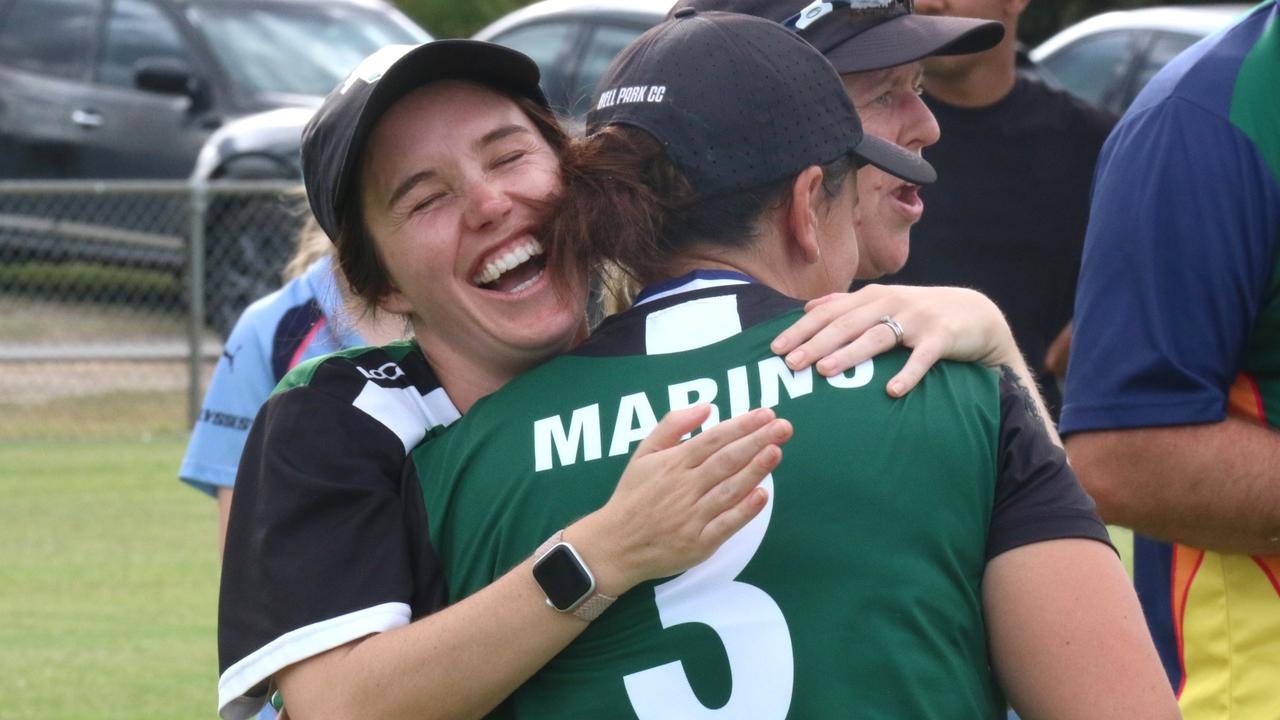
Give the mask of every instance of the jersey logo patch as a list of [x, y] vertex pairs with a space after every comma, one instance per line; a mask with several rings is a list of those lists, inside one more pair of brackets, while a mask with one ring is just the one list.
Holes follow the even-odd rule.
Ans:
[[371, 380], [394, 381], [404, 377], [406, 374], [403, 369], [393, 362], [387, 362], [377, 368], [371, 370], [357, 366], [357, 370], [367, 379]]
[[236, 348], [234, 353], [224, 347], [222, 355], [224, 357], [228, 360], [228, 367], [231, 372], [234, 372], [234, 367], [235, 355], [238, 354], [242, 347], [242, 344]]

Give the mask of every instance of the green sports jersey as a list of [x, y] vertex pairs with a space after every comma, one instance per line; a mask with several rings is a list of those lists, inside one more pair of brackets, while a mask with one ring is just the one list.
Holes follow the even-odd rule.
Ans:
[[980, 590], [1001, 469], [1002, 394], [998, 374], [976, 366], [942, 363], [904, 400], [889, 399], [882, 387], [906, 360], [905, 351], [893, 352], [829, 380], [809, 371], [793, 373], [768, 348], [769, 342], [799, 315], [794, 302], [758, 285], [735, 284], [649, 302], [608, 322], [577, 354], [552, 361], [476, 404], [463, 420], [413, 453], [428, 516], [428, 532], [453, 601], [469, 596], [526, 558], [547, 536], [606, 503], [631, 451], [667, 410], [709, 400], [716, 408], [711, 421], [768, 405], [796, 429], [780, 465], [764, 483], [771, 490], [767, 509], [703, 563], [676, 577], [643, 583], [630, 591], [494, 713], [525, 718], [1003, 718], [1004, 704], [989, 670]]

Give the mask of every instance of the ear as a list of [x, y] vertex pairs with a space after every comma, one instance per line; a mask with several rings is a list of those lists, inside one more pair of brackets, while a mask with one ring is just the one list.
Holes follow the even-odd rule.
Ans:
[[409, 316], [413, 315], [413, 308], [411, 303], [408, 298], [392, 285], [379, 299], [377, 303], [378, 309], [383, 312], [396, 315]]
[[787, 245], [808, 263], [816, 263], [820, 257], [819, 214], [825, 194], [822, 186], [823, 172], [818, 166], [810, 166], [798, 175], [792, 186], [790, 208], [787, 214]]

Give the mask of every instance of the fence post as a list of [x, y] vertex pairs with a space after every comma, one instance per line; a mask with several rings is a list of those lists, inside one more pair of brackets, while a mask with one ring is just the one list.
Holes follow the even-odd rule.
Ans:
[[205, 284], [205, 217], [207, 210], [207, 186], [202, 179], [190, 182], [190, 227], [188, 253], [189, 325], [189, 350], [188, 427], [193, 426], [198, 416], [203, 396], [202, 373]]

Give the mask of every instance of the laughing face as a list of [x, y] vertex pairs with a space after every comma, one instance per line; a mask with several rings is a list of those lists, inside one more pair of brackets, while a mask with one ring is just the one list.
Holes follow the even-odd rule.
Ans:
[[544, 271], [543, 250], [538, 238], [542, 202], [558, 189], [559, 159], [529, 119], [511, 99], [478, 85], [459, 81], [439, 81], [405, 95], [382, 116], [368, 139], [361, 179], [362, 206], [368, 228], [393, 288], [380, 304], [385, 310], [410, 316], [420, 345], [443, 379], [490, 387], [569, 348], [583, 321], [586, 283], [577, 283], [569, 298], [563, 297]]
[[[925, 207], [915, 186], [868, 165], [859, 171], [857, 180], [859, 196], [856, 225], [861, 253], [857, 274], [858, 279], [872, 279], [900, 270], [908, 258], [910, 228], [922, 215]], [[886, 69], [842, 76], [845, 87], [859, 114], [864, 131], [918, 153], [925, 147], [936, 142], [940, 136], [937, 122], [920, 97], [922, 68], [918, 61]]]

